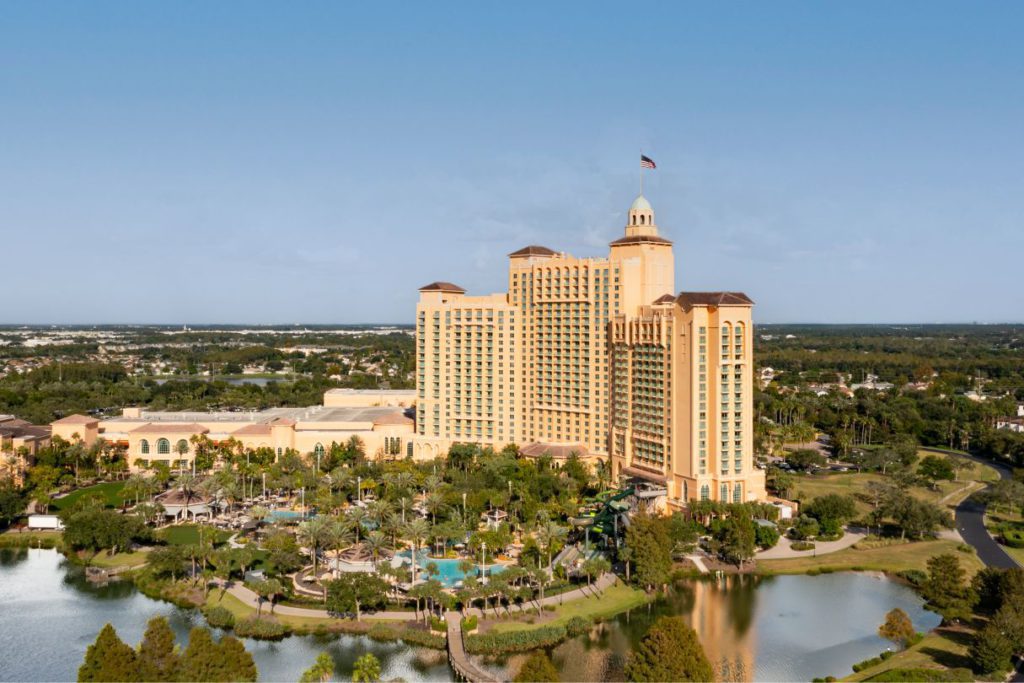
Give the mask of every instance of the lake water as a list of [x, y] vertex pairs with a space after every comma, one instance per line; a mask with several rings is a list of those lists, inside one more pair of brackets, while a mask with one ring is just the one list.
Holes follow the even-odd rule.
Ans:
[[[920, 598], [907, 587], [871, 574], [842, 573], [817, 576], [735, 577], [720, 581], [697, 581], [680, 585], [666, 597], [595, 627], [589, 635], [566, 642], [550, 651], [565, 680], [621, 680], [626, 655], [656, 617], [666, 614], [683, 614], [698, 631], [707, 653], [723, 680], [808, 681], [817, 676], [849, 674], [851, 664], [876, 655], [888, 645], [874, 633], [888, 610], [898, 606], [907, 612], [920, 632], [938, 625], [939, 616], [922, 610]], [[134, 645], [141, 639], [148, 618], [165, 615], [183, 643], [191, 626], [203, 624], [199, 613], [147, 598], [127, 582], [95, 587], [84, 580], [83, 573], [54, 550], [0, 550], [0, 681], [73, 681], [86, 649], [106, 622], [112, 623], [123, 640]], [[430, 681], [454, 680], [443, 652], [351, 636], [303, 636], [272, 642], [245, 640], [264, 681], [295, 681], [323, 650], [336, 660], [336, 680], [350, 680], [353, 663], [360, 655], [372, 651], [383, 663], [383, 680]], [[523, 656], [479, 660], [497, 672], [515, 674]]]
[[[853, 664], [877, 655], [891, 645], [875, 633], [887, 612], [897, 606], [907, 612], [918, 631], [928, 631], [940, 623], [939, 615], [923, 610], [921, 598], [909, 588], [880, 575], [850, 572], [816, 576], [728, 577], [721, 580], [693, 581], [677, 586], [667, 597], [596, 626], [589, 635], [569, 641], [551, 649], [552, 658], [566, 680], [624, 681], [623, 669], [627, 655], [657, 617], [664, 615], [683, 615], [699, 634], [706, 652], [721, 681], [810, 681], [816, 677], [849, 675]], [[497, 671], [516, 672], [524, 657], [516, 656], [501, 658], [482, 658], [477, 661]]]

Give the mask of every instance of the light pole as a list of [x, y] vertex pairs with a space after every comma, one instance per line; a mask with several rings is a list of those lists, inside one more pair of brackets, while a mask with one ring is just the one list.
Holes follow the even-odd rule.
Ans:
[[305, 495], [304, 497], [305, 491], [305, 487], [302, 487], [300, 490], [302, 512], [301, 513], [303, 520], [305, 517]]
[[462, 495], [463, 511], [464, 523], [468, 523], [466, 519], [467, 513], [466, 503], [467, 497], [467, 493], [463, 491]]
[[482, 542], [481, 547], [481, 583], [486, 583], [486, 542]]
[[262, 497], [266, 499], [266, 472], [262, 472]]
[[357, 477], [357, 501], [361, 501], [361, 477]]

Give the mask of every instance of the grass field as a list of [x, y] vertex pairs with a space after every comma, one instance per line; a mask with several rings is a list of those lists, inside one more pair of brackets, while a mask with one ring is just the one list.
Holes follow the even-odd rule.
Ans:
[[579, 616], [587, 619], [606, 618], [644, 604], [650, 599], [645, 592], [632, 588], [621, 583], [617, 583], [603, 592], [600, 596], [574, 600], [557, 607], [552, 619], [539, 619], [533, 624], [522, 621], [500, 621], [489, 625], [488, 632], [502, 632], [534, 629], [541, 625], [563, 624], [573, 617]]
[[[832, 493], [855, 496], [858, 514], [863, 515], [868, 513], [871, 509], [868, 503], [857, 498], [857, 494], [866, 492], [868, 484], [873, 481], [880, 482], [885, 481], [888, 477], [875, 473], [865, 473], [850, 472], [818, 475], [794, 475], [794, 485], [795, 497], [804, 503], [810, 502], [813, 498]], [[974, 469], [960, 472], [959, 481], [939, 482], [937, 490], [916, 486], [911, 489], [911, 493], [918, 498], [935, 503], [942, 501], [945, 505], [954, 506], [972, 489], [977, 489], [978, 485], [968, 488], [971, 482], [988, 482], [999, 480], [998, 472], [990, 466], [975, 463]], [[929, 454], [921, 451], [921, 457]]]
[[926, 570], [928, 559], [936, 555], [948, 553], [954, 554], [971, 576], [983, 567], [974, 553], [965, 553], [958, 550], [959, 543], [948, 540], [929, 540], [861, 550], [854, 547], [826, 555], [774, 560], [757, 560], [757, 572], [769, 574], [801, 574], [813, 569], [837, 571], [855, 570], [860, 571], [879, 571], [892, 573], [909, 569]]
[[124, 480], [114, 482], [107, 482], [76, 490], [61, 498], [53, 501], [52, 505], [58, 512], [71, 506], [84, 495], [100, 494], [103, 498], [107, 507], [119, 507], [124, 503], [123, 490], [125, 486]]
[[148, 548], [147, 550], [125, 553], [118, 553], [114, 555], [109, 555], [105, 552], [101, 552], [94, 556], [91, 561], [92, 565], [105, 568], [122, 567], [137, 567], [146, 563], [148, 556]]
[[898, 653], [886, 661], [842, 679], [848, 681], [865, 681], [885, 671], [893, 669], [949, 669], [970, 667], [970, 662], [967, 653], [970, 642], [970, 633], [963, 631], [954, 631], [947, 629], [938, 629], [925, 635], [922, 641], [904, 651]]
[[[1024, 518], [1020, 515], [1012, 513], [1001, 512], [995, 513], [991, 512], [986, 515], [985, 522], [986, 526], [992, 535], [995, 536], [999, 533], [997, 526], [1005, 524], [1017, 529], [1024, 529]], [[1000, 543], [1000, 547], [1021, 566], [1024, 567], [1024, 548], [1014, 548]]]
[[158, 532], [159, 536], [169, 544], [174, 545], [189, 545], [198, 543], [200, 526], [206, 530], [206, 538], [212, 539], [215, 544], [223, 543], [231, 536], [230, 532], [199, 524], [181, 524], [168, 527]]

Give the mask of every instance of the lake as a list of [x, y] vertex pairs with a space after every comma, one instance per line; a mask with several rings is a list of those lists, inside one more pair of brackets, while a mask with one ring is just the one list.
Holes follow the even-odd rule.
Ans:
[[[898, 606], [907, 612], [920, 632], [938, 625], [939, 616], [921, 609], [922, 600], [908, 587], [873, 574], [839, 573], [818, 576], [740, 577], [684, 583], [654, 603], [619, 616], [595, 627], [589, 635], [568, 641], [550, 651], [565, 680], [621, 680], [626, 655], [656, 617], [666, 614], [683, 614], [697, 630], [713, 664], [724, 680], [809, 681], [815, 676], [846, 675], [853, 663], [876, 655], [888, 645], [874, 633], [888, 610]], [[4, 652], [0, 681], [74, 680], [86, 649], [106, 622], [112, 623], [123, 640], [135, 646], [141, 638], [148, 618], [165, 615], [183, 644], [190, 627], [204, 623], [197, 610], [184, 610], [138, 593], [130, 583], [88, 584], [81, 571], [54, 550], [4, 550], [0, 550], [0, 652]], [[277, 642], [244, 640], [246, 647], [252, 652], [262, 680], [293, 681], [325, 650], [336, 660], [336, 680], [349, 680], [355, 658], [371, 651], [381, 660], [384, 680], [399, 678], [409, 681], [448, 681], [454, 679], [443, 652], [393, 643], [381, 643], [362, 636], [300, 636]], [[478, 660], [497, 672], [514, 675], [524, 657], [516, 656]]]

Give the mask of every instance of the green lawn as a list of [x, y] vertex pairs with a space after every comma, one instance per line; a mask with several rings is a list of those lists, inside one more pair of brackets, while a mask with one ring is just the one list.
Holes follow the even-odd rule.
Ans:
[[200, 527], [205, 528], [206, 538], [213, 540], [214, 544], [219, 544], [224, 542], [231, 536], [231, 532], [216, 529], [205, 525], [193, 524], [180, 524], [165, 528], [158, 532], [159, 536], [169, 544], [174, 545], [191, 545], [199, 543], [199, 533]]
[[963, 566], [971, 576], [983, 567], [974, 553], [964, 553], [957, 549], [959, 544], [953, 541], [941, 539], [908, 543], [860, 550], [856, 546], [830, 554], [787, 559], [757, 561], [757, 572], [769, 574], [801, 574], [813, 569], [839, 571], [879, 571], [892, 573], [909, 569], [926, 570], [928, 559], [936, 555], [950, 553], [959, 558]]
[[[993, 536], [997, 536], [1000, 532], [998, 527], [1006, 525], [1013, 529], [1024, 530], [1024, 518], [1020, 515], [1010, 512], [990, 512], [985, 516], [985, 524], [989, 531]], [[1007, 545], [1000, 544], [1000, 547], [1021, 566], [1024, 567], [1024, 548], [1014, 548]]]
[[[619, 582], [605, 590], [600, 596], [573, 600], [557, 607], [553, 619], [538, 619], [534, 625], [523, 621], [500, 621], [489, 625], [488, 632], [501, 632], [533, 629], [541, 625], [563, 624], [573, 617], [579, 616], [587, 619], [606, 618], [647, 603], [650, 597], [643, 591], [635, 589]], [[542, 615], [553, 614], [542, 611]], [[529, 615], [536, 616], [534, 611]]]
[[99, 553], [91, 559], [91, 564], [98, 567], [108, 568], [119, 567], [137, 567], [146, 563], [149, 551], [148, 550], [125, 553], [118, 553], [111, 556], [104, 552]]
[[898, 653], [886, 661], [842, 679], [848, 681], [864, 681], [892, 669], [948, 669], [970, 667], [970, 661], [967, 655], [971, 635], [964, 631], [953, 631], [946, 629], [938, 629], [925, 635], [922, 641], [904, 651]]
[[117, 481], [113, 482], [107, 482], [84, 488], [78, 489], [59, 499], [53, 501], [53, 506], [58, 512], [71, 506], [84, 495], [100, 494], [103, 498], [107, 507], [119, 507], [124, 503], [123, 490], [125, 486], [125, 481]]

